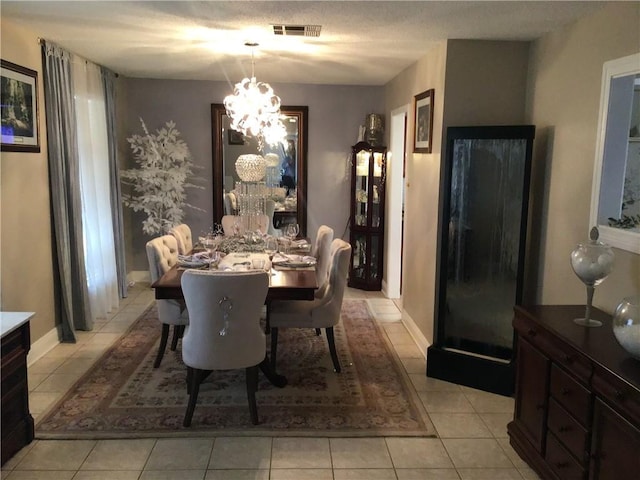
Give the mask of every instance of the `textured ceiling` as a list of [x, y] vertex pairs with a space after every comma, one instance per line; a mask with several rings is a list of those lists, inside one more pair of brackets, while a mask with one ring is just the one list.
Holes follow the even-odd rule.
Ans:
[[[251, 73], [251, 49], [243, 45], [247, 41], [260, 42], [255, 52], [255, 71], [259, 81], [334, 84], [383, 85], [422, 56], [433, 43], [447, 39], [532, 40], [550, 31], [556, 30], [602, 7], [603, 2], [577, 1], [517, 2], [397, 1], [352, 2], [334, 1], [253, 2], [236, 1], [193, 2], [187, 1], [145, 2], [81, 1], [69, 2], [1, 1], [1, 15], [29, 28], [41, 37], [55, 42], [71, 51], [126, 76], [150, 78], [219, 80], [235, 82]], [[309, 24], [323, 26], [319, 38], [273, 36], [272, 24]]]

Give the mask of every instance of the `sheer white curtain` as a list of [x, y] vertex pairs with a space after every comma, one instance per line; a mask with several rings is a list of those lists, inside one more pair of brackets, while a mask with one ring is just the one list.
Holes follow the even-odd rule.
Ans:
[[75, 57], [73, 63], [73, 88], [77, 126], [77, 137], [80, 165], [80, 175], [85, 264], [92, 319], [105, 318], [107, 313], [118, 307], [119, 300], [110, 194], [109, 158], [106, 117], [105, 98], [100, 67], [79, 57]]

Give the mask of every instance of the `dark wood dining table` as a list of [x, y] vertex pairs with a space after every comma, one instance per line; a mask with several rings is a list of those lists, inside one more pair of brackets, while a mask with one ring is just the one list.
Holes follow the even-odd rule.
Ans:
[[[317, 278], [315, 269], [284, 269], [272, 268], [271, 271], [269, 288], [265, 303], [268, 305], [272, 300], [313, 300], [315, 291], [318, 287]], [[176, 265], [169, 270], [155, 282], [151, 286], [155, 291], [155, 299], [167, 299], [184, 300], [181, 284], [181, 279], [184, 269]]]

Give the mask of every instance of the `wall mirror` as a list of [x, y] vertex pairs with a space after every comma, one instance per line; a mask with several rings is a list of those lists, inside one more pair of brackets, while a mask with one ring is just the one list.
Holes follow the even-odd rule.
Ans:
[[267, 145], [263, 151], [259, 151], [257, 140], [230, 129], [230, 121], [223, 104], [212, 104], [213, 200], [214, 222], [219, 223], [225, 212], [224, 195], [235, 188], [236, 182], [240, 180], [235, 169], [235, 162], [240, 154], [262, 154], [268, 161], [266, 184], [271, 187], [276, 206], [273, 222], [275, 228], [281, 228], [288, 223], [299, 223], [300, 235], [306, 236], [307, 218], [307, 170], [308, 106], [282, 106], [281, 111], [287, 132], [285, 143], [274, 147]]
[[615, 247], [640, 254], [640, 53], [606, 62], [603, 67], [600, 113], [598, 125], [591, 206], [590, 226], [597, 225], [600, 232], [600, 240]]

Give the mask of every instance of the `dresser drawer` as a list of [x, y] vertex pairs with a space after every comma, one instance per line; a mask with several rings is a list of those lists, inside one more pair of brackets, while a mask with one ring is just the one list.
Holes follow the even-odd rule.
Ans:
[[557, 402], [552, 398], [549, 403], [549, 408], [547, 424], [549, 429], [554, 433], [557, 438], [566, 448], [580, 463], [584, 463], [588, 458], [588, 431], [578, 422]]
[[588, 425], [591, 414], [591, 393], [583, 386], [561, 369], [561, 368], [554, 364], [551, 369], [550, 391], [552, 396], [584, 426]]
[[513, 321], [513, 325], [517, 332], [538, 348], [553, 361], [558, 364], [563, 366], [566, 370], [570, 370], [579, 380], [585, 384], [589, 383], [592, 373], [592, 365], [588, 358], [583, 355], [572, 347], [556, 338], [552, 333], [538, 325], [526, 317], [516, 314]]
[[547, 444], [545, 460], [560, 480], [584, 480], [586, 476], [583, 468], [562, 445], [550, 431], [547, 435]]
[[604, 398], [609, 404], [614, 405], [616, 409], [626, 416], [636, 425], [640, 424], [640, 392], [636, 389], [616, 376], [601, 368], [596, 367], [593, 378], [592, 383], [594, 391], [600, 396]]

